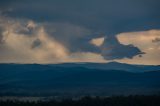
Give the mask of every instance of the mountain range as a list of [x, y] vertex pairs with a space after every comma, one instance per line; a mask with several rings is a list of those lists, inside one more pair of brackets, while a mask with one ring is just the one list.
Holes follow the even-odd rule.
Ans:
[[73, 63], [51, 64], [0, 64], [0, 96], [6, 96], [10, 95], [11, 96], [15, 95], [32, 96], [72, 96], [95, 95], [108, 96], [113, 95], [128, 95], [132, 94], [135, 95], [139, 94], [141, 95], [156, 94], [160, 94], [160, 65], [136, 65], [121, 63], [113, 62], [108, 63]]

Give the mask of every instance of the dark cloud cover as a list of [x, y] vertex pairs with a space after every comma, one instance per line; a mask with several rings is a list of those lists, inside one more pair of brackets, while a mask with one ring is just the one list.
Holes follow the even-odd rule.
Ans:
[[61, 0], [28, 0], [24, 1], [16, 0], [14, 2], [11, 0], [7, 1], [7, 0], [3, 1], [3, 0], [1, 2], [2, 8], [4, 7], [8, 7], [11, 11], [8, 15], [15, 17], [21, 17], [26, 18], [33, 19], [37, 21], [42, 21], [63, 22], [68, 22], [74, 24], [80, 25], [96, 31], [100, 31], [104, 32], [108, 35], [113, 35], [122, 32], [131, 31], [142, 30], [146, 30], [152, 28], [160, 28], [159, 24], [160, 24], [159, 20], [160, 16], [159, 9], [160, 1], [156, 0], [67, 0], [69, 1]]

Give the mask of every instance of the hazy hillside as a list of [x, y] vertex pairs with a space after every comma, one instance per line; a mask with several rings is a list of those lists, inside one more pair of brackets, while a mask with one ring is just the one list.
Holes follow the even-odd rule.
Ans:
[[[117, 63], [99, 64], [93, 65], [97, 63], [75, 64], [73, 64], [68, 64], [49, 65], [29, 64], [0, 64], [1, 69], [0, 72], [0, 94], [3, 95], [60, 95], [97, 95], [120, 95], [125, 94], [123, 95], [132, 94], [160, 94], [160, 70], [159, 66], [140, 66]], [[152, 67], [151, 70], [144, 70], [147, 67]], [[117, 67], [121, 67], [118, 71]], [[142, 69], [142, 70], [134, 70], [136, 69]], [[155, 69], [155, 71], [152, 70]]]

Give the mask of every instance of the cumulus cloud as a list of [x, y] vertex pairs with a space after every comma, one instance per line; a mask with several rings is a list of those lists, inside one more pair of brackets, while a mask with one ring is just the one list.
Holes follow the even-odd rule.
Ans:
[[119, 41], [121, 41], [119, 42], [126, 45], [128, 44], [132, 44], [136, 46], [141, 49], [141, 50], [145, 52], [146, 53], [142, 56], [144, 57], [138, 58], [140, 57], [136, 56], [132, 59], [122, 59], [117, 61], [124, 62], [134, 64], [150, 64], [148, 65], [152, 64], [159, 65], [160, 63], [160, 54], [159, 56], [160, 51], [160, 47], [159, 43], [153, 43], [153, 39], [154, 40], [160, 37], [160, 30], [149, 30], [147, 31], [131, 32], [118, 34], [118, 36], [117, 36]]
[[[158, 57], [156, 49], [160, 47], [157, 43], [153, 43], [153, 40], [157, 40], [160, 34], [158, 30], [145, 31], [141, 32], [125, 33], [118, 34], [118, 35], [110, 36], [102, 34], [102, 35], [96, 34], [90, 30], [83, 27], [68, 23], [50, 23], [46, 22], [44, 23], [36, 22], [32, 20], [24, 19], [18, 19], [2, 16], [0, 16], [0, 63], [6, 62], [23, 63], [49, 63], [72, 62], [106, 62], [110, 60], [123, 61], [131, 61], [137, 59], [140, 64], [142, 60], [146, 63], [143, 59], [146, 59], [146, 55], [151, 58], [154, 58], [156, 62], [151, 62], [154, 64], [158, 62], [155, 58], [156, 55]], [[153, 51], [156, 53], [152, 56]], [[142, 59], [138, 59], [141, 57]]]
[[135, 46], [130, 44], [128, 45], [124, 45], [119, 42], [115, 36], [109, 36], [107, 37], [106, 37], [104, 42], [103, 43], [101, 47], [102, 51], [102, 55], [106, 60], [121, 59], [126, 58], [130, 58], [130, 59], [137, 55], [140, 55], [145, 53], [141, 52], [141, 50], [136, 47]]
[[[1, 31], [1, 41], [4, 40], [4, 43], [0, 44], [0, 50], [1, 48], [0, 57], [0, 61], [3, 62], [11, 62], [30, 63], [35, 63], [33, 62], [39, 63], [52, 62], [56, 62], [63, 61], [63, 59], [67, 57], [68, 53], [68, 51], [63, 45], [58, 42], [52, 37], [51, 37], [46, 33], [44, 28], [42, 27], [44, 26], [37, 26], [30, 25], [30, 21], [26, 22], [26, 26], [22, 23], [19, 20], [18, 22], [14, 20], [6, 19], [1, 18], [1, 24], [0, 26], [4, 28], [4, 29], [5, 30]], [[31, 33], [31, 27], [33, 31]], [[26, 32], [29, 31], [29, 33]]]
[[[58, 0], [32, 0], [22, 1], [0, 0], [0, 15], [4, 15], [8, 17], [0, 16], [0, 61], [3, 62], [7, 61], [8, 62], [52, 62], [50, 63], [58, 62], [81, 61], [93, 61], [90, 56], [97, 57], [94, 61], [100, 61], [121, 59], [122, 60], [125, 58], [131, 60], [137, 57], [139, 61], [139, 56], [145, 52], [145, 56], [151, 53], [147, 51], [153, 51], [153, 48], [159, 48], [159, 37], [147, 36], [148, 35], [156, 35], [160, 33], [156, 31], [136, 32], [151, 29], [160, 29], [160, 18], [159, 11], [160, 7], [159, 5], [160, 1], [156, 0], [141, 0], [143, 1], [135, 0], [103, 0], [100, 2], [96, 0], [93, 0], [92, 3], [88, 0], [84, 0], [76, 1], [72, 0], [68, 2], [61, 0], [65, 2], [61, 2]], [[127, 33], [127, 35], [122, 32], [130, 32], [135, 31], [134, 33]], [[120, 38], [119, 33], [124, 34]], [[118, 33], [118, 39], [116, 38]], [[125, 35], [128, 37], [122, 37]], [[158, 52], [155, 49], [154, 52]], [[143, 42], [146, 41], [147, 43]], [[86, 59], [82, 58], [85, 57]]]
[[[50, 27], [49, 23], [48, 26], [44, 24], [35, 22], [30, 20], [24, 20], [14, 19], [2, 16], [1, 15], [0, 22], [0, 42], [1, 40], [0, 47], [0, 62], [6, 63], [10, 62], [17, 63], [49, 63], [70, 62], [94, 62], [96, 61], [103, 62], [105, 61], [100, 54], [89, 52], [90, 50], [87, 50], [87, 41], [86, 44], [86, 49], [88, 52], [85, 52], [85, 50], [77, 45], [77, 49], [75, 46], [80, 42], [77, 41], [82, 37], [80, 35], [84, 32], [81, 28], [77, 27], [72, 27], [74, 26], [68, 25], [68, 26], [70, 30], [66, 30], [66, 31], [58, 29], [57, 27], [53, 27], [54, 25], [50, 28], [50, 30], [45, 30]], [[62, 34], [58, 33], [54, 33], [54, 31], [59, 30], [63, 32]], [[73, 34], [69, 32], [67, 31], [69, 31], [73, 30], [74, 28]], [[76, 36], [79, 34], [80, 37], [75, 37], [74, 38], [75, 34], [77, 34]], [[53, 32], [49, 32], [51, 29], [52, 27], [53, 31]], [[74, 53], [71, 48], [72, 48], [73, 46], [74, 51]], [[73, 41], [73, 40], [75, 40], [75, 45]], [[88, 44], [93, 45], [88, 42]], [[68, 32], [67, 34], [64, 33]], [[74, 47], [76, 48], [75, 50]]]

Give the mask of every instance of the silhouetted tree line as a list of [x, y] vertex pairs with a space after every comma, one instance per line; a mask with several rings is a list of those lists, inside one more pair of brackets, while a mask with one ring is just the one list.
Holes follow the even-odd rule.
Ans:
[[84, 97], [80, 99], [76, 100], [72, 99], [65, 99], [60, 101], [60, 100], [41, 101], [34, 102], [22, 101], [16, 101], [18, 100], [12, 101], [9, 100], [5, 101], [0, 101], [0, 106], [160, 106], [160, 96], [126, 96], [117, 96], [113, 97], [104, 97], [106, 98], [98, 97]]

